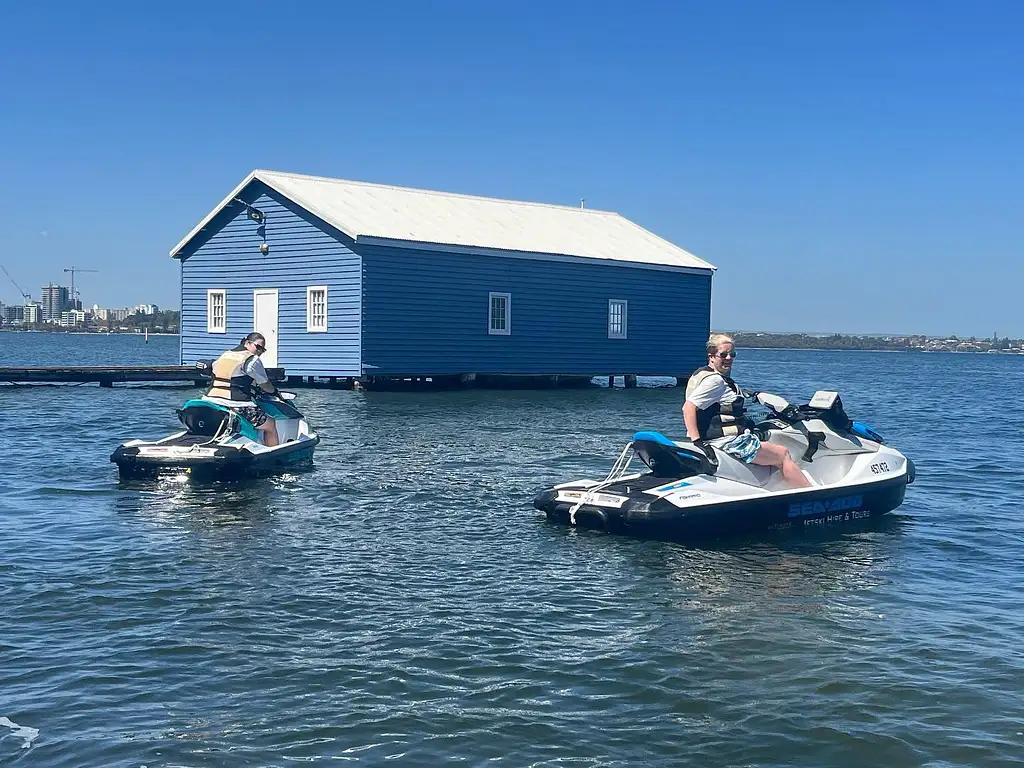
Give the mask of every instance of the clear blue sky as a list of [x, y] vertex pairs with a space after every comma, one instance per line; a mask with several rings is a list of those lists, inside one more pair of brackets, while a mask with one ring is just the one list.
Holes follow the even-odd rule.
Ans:
[[[0, 260], [32, 293], [70, 264], [102, 270], [79, 278], [85, 302], [119, 306], [147, 301], [177, 307], [178, 268], [167, 251], [250, 170], [257, 167], [500, 197], [588, 206], [617, 211], [716, 265], [712, 321], [717, 328], [1024, 336], [1024, 44], [1024, 2], [558, 2], [554, 0], [290, 3], [249, 1], [238, 3], [3, 3], [0, 12]], [[19, 298], [0, 274], [0, 301]]]

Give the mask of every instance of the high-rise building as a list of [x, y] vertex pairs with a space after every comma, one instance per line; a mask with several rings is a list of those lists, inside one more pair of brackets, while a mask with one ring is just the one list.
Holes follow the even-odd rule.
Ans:
[[41, 318], [43, 322], [60, 322], [62, 312], [70, 309], [69, 290], [66, 286], [59, 286], [51, 284], [41, 287]]
[[39, 305], [34, 302], [29, 302], [23, 305], [10, 305], [2, 306], [2, 316], [4, 321], [8, 324], [12, 324], [33, 325], [39, 322]]
[[76, 327], [84, 325], [86, 318], [86, 313], [81, 310], [73, 309], [62, 312], [59, 321], [61, 326], [66, 327]]

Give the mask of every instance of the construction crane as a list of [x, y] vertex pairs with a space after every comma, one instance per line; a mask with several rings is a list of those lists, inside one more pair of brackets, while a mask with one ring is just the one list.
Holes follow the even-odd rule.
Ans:
[[78, 309], [77, 300], [77, 296], [75, 286], [75, 274], [78, 272], [98, 272], [98, 270], [73, 267], [62, 269], [66, 273], [71, 273], [71, 286], [70, 301], [74, 309]]
[[0, 265], [0, 268], [8, 278], [22, 296], [27, 304], [31, 299], [31, 295], [23, 290], [20, 285], [16, 282], [3, 265]]

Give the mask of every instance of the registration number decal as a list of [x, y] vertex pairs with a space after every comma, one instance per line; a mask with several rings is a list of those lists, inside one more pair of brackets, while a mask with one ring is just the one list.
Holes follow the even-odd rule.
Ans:
[[609, 494], [599, 493], [589, 493], [585, 491], [561, 491], [558, 495], [558, 501], [577, 502], [582, 502], [599, 506], [603, 506], [619, 508], [627, 501], [626, 497]]

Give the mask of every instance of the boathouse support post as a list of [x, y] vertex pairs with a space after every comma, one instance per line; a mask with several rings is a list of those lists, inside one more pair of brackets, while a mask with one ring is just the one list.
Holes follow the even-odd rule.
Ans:
[[624, 384], [625, 388], [637, 388], [637, 375], [633, 374], [628, 374], [623, 377], [624, 379]]

